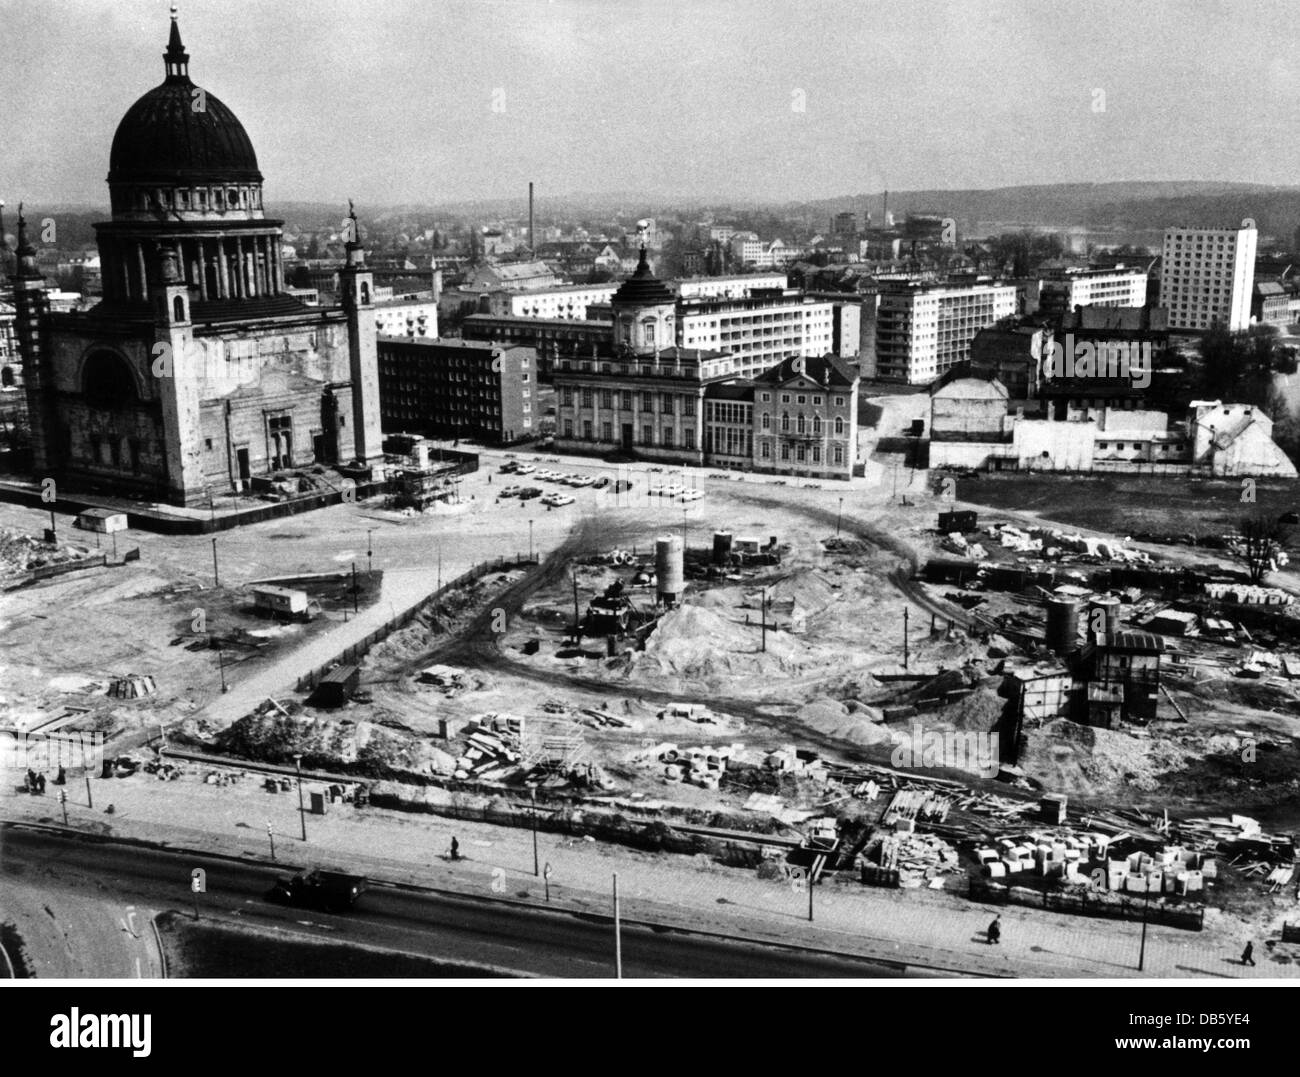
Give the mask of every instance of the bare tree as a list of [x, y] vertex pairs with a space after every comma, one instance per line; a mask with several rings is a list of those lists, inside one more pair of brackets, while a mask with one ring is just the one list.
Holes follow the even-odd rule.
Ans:
[[1241, 518], [1237, 540], [1233, 545], [1234, 552], [1246, 565], [1250, 580], [1253, 585], [1260, 585], [1267, 574], [1286, 562], [1284, 547], [1289, 529], [1264, 512]]

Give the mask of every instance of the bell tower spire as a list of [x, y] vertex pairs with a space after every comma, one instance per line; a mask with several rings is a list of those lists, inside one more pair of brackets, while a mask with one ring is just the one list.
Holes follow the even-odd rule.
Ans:
[[168, 46], [164, 56], [167, 81], [189, 81], [188, 68], [189, 54], [185, 51], [179, 30], [177, 5], [173, 4], [170, 9], [171, 23]]

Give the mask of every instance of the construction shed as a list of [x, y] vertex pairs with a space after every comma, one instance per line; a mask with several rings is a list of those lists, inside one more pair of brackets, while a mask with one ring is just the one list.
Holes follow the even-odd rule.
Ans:
[[355, 665], [339, 665], [322, 677], [308, 702], [315, 706], [332, 707], [341, 706], [348, 701], [359, 685], [359, 668]]
[[88, 508], [79, 513], [75, 520], [75, 526], [81, 529], [107, 534], [111, 534], [127, 530], [127, 513], [105, 508]]

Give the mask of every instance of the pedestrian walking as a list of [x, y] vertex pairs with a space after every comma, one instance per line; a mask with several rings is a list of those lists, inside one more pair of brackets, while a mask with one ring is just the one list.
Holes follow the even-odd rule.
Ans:
[[994, 917], [987, 930], [988, 944], [993, 945], [1000, 944], [1000, 914]]
[[459, 850], [459, 844], [457, 838], [453, 836], [451, 840], [450, 853], [451, 851], [451, 859], [456, 860], [460, 859]]
[[1241, 964], [1244, 966], [1248, 965], [1254, 968], [1256, 964], [1253, 958], [1253, 941], [1248, 941], [1245, 946], [1244, 950], [1241, 957]]

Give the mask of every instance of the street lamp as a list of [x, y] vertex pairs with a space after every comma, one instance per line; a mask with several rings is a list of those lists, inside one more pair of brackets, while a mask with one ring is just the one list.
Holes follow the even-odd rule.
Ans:
[[368, 568], [368, 575], [373, 575], [373, 551], [372, 536], [375, 528], [367, 528], [367, 546]]
[[300, 809], [300, 818], [302, 839], [305, 843], [307, 837], [305, 823], [305, 809], [303, 799], [301, 761], [302, 757], [302, 753], [295, 753], [293, 757], [297, 773], [297, 780]]
[[843, 501], [843, 497], [839, 497], [839, 506], [837, 514], [836, 537], [839, 537], [841, 526]]
[[217, 553], [217, 539], [214, 535], [212, 539], [212, 548], [214, 575], [214, 588], [219, 586], [219, 575]]

